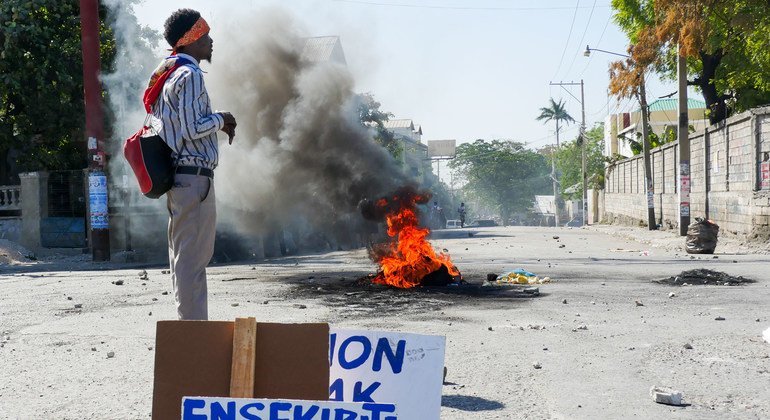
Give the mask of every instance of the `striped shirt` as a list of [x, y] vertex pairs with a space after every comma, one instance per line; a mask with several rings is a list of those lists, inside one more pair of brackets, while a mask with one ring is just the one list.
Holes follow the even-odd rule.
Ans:
[[172, 150], [172, 157], [178, 166], [194, 166], [213, 169], [218, 165], [218, 153], [217, 132], [224, 127], [224, 120], [221, 114], [212, 113], [209, 97], [204, 84], [202, 71], [198, 66], [198, 61], [186, 54], [177, 54], [190, 60], [193, 64], [180, 66], [167, 79], [158, 100], [152, 107], [151, 127], [168, 145]]

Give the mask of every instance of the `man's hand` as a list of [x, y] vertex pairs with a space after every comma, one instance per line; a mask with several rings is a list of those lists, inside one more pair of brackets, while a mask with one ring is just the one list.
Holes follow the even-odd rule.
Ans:
[[221, 131], [225, 132], [228, 136], [229, 144], [232, 144], [235, 134], [235, 130], [237, 123], [234, 117], [231, 113], [227, 112], [221, 112], [220, 114], [223, 118], [225, 124]]
[[219, 113], [223, 118], [225, 126], [226, 125], [232, 125], [233, 127], [237, 126], [236, 120], [235, 119], [233, 115], [229, 112], [221, 112]]
[[228, 137], [229, 144], [232, 144], [235, 134], [235, 125], [226, 124], [222, 129], [222, 131], [226, 133]]

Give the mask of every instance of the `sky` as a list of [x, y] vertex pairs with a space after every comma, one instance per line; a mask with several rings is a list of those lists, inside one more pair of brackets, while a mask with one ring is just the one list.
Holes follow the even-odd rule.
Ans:
[[[231, 0], [190, 0], [183, 2], [164, 0], [145, 0], [134, 7], [139, 23], [161, 31], [163, 23], [173, 10], [184, 7], [197, 9], [212, 25], [211, 38], [226, 42], [228, 14], [234, 12], [240, 15], [258, 14], [267, 7], [280, 7], [290, 12], [304, 28], [307, 36], [339, 35], [348, 66], [356, 81], [356, 92], [371, 92], [381, 104], [381, 109], [392, 113], [395, 118], [410, 118], [423, 129], [423, 140], [456, 139], [459, 143], [481, 139], [503, 139], [524, 142], [533, 149], [555, 143], [554, 126], [536, 120], [540, 108], [548, 105], [550, 98], [565, 101], [568, 113], [579, 123], [581, 118], [580, 86], [555, 86], [550, 83], [584, 81], [586, 124], [588, 128], [603, 120], [608, 113], [629, 112], [638, 108], [636, 101], [607, 98], [608, 64], [618, 57], [598, 52], [584, 57], [585, 46], [621, 53], [626, 51], [628, 39], [613, 22], [610, 0]], [[676, 91], [675, 82], [663, 82], [650, 75], [647, 86], [648, 102]], [[562, 130], [562, 140], [574, 139], [578, 131], [577, 123]]]

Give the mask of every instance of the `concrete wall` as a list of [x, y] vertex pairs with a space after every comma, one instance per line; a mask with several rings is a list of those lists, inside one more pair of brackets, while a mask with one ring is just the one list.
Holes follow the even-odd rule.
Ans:
[[[690, 135], [691, 153], [690, 161], [691, 181], [690, 207], [692, 221], [696, 217], [706, 217], [716, 222], [723, 230], [756, 238], [770, 238], [770, 187], [761, 183], [760, 163], [770, 160], [770, 107], [752, 110], [732, 117], [721, 123]], [[619, 162], [607, 168], [603, 207], [599, 210], [604, 212], [602, 220], [646, 225], [647, 209], [644, 187], [644, 168], [643, 159], [640, 155]], [[656, 218], [663, 228], [674, 228], [679, 224], [678, 164], [678, 142], [673, 142], [652, 150], [651, 157]]]
[[8, 217], [6, 218], [0, 218], [0, 239], [4, 239], [9, 240], [15, 242], [19, 242], [21, 237], [22, 225], [22, 221], [21, 217]]

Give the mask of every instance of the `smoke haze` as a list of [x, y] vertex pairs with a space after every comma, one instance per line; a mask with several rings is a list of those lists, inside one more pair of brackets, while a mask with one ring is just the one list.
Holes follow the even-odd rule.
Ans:
[[[228, 145], [224, 133], [220, 134], [220, 161], [215, 176], [218, 204], [218, 231], [227, 230], [244, 238], [256, 239], [283, 231], [291, 232], [296, 243], [310, 235], [323, 236], [327, 246], [354, 244], [353, 233], [358, 232], [364, 222], [356, 207], [361, 199], [379, 197], [407, 182], [397, 161], [373, 139], [373, 129], [360, 124], [353, 77], [344, 65], [331, 62], [314, 63], [302, 60], [302, 50], [308, 33], [287, 12], [270, 7], [248, 16], [213, 16], [210, 20], [214, 45], [212, 63], [202, 63], [206, 83], [214, 109], [231, 111], [238, 121], [234, 145]], [[132, 15], [123, 12], [130, 7], [124, 0], [108, 0], [107, 4], [113, 12], [118, 50], [115, 73], [103, 76], [103, 80], [110, 94], [110, 106], [117, 119], [111, 146], [113, 157], [121, 156], [122, 141], [138, 129], [144, 118], [141, 97], [150, 74], [162, 57], [162, 51], [150, 52], [145, 44], [137, 42], [142, 30]], [[135, 182], [123, 159], [112, 159], [111, 170], [113, 177], [127, 173], [131, 187]], [[165, 216], [165, 199], [151, 200], [139, 198], [139, 204], [157, 208], [160, 216]], [[166, 47], [161, 37], [159, 47]]]
[[238, 122], [234, 144], [220, 143], [220, 165], [215, 174], [221, 217], [243, 234], [261, 234], [277, 227], [322, 231], [339, 238], [341, 230], [355, 230], [362, 219], [357, 212], [357, 204], [363, 198], [381, 196], [406, 181], [398, 164], [386, 150], [373, 140], [372, 130], [360, 124], [352, 76], [344, 66], [333, 62], [312, 63], [301, 59], [305, 34], [290, 15], [276, 9], [267, 9], [251, 17], [228, 20], [227, 27], [216, 30], [213, 61], [206, 81], [214, 106], [233, 112]]

